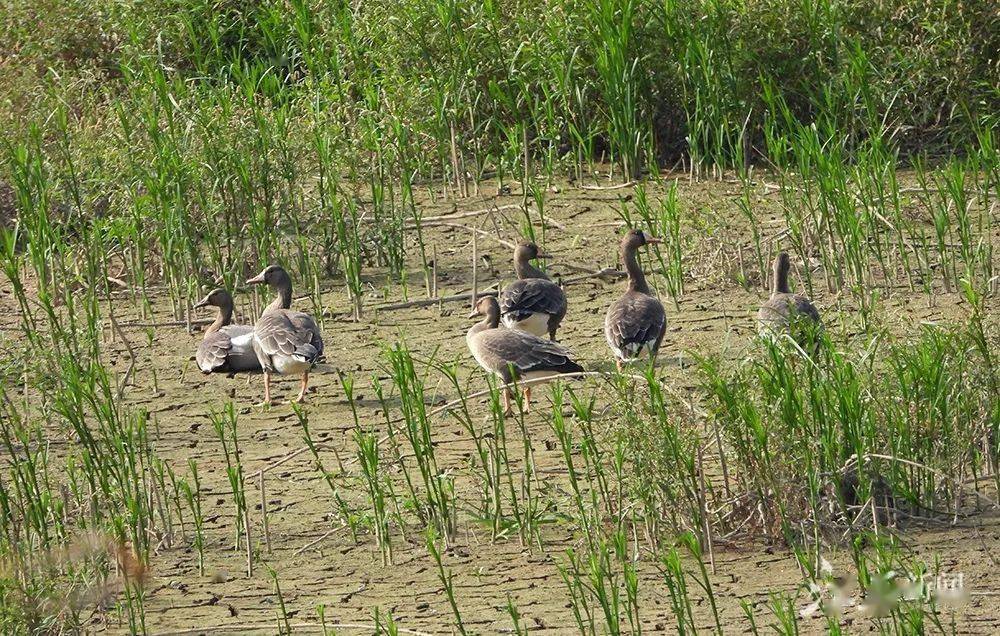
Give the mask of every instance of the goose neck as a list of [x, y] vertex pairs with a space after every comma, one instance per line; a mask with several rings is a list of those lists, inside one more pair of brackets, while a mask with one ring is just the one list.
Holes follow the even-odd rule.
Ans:
[[631, 245], [623, 246], [622, 253], [622, 257], [628, 276], [628, 290], [650, 295], [650, 290], [646, 281], [645, 275], [638, 262], [637, 255], [637, 248]]
[[206, 337], [211, 334], [217, 332], [222, 328], [231, 324], [232, 323], [233, 307], [232, 302], [218, 306], [219, 311], [215, 320], [206, 330], [205, 335]]
[[499, 328], [500, 320], [500, 312], [498, 306], [494, 305], [488, 308], [486, 316], [482, 320], [471, 327], [467, 334], [467, 338], [470, 339], [477, 334], [487, 330]]
[[520, 279], [540, 278], [545, 279], [549, 278], [547, 274], [532, 264], [530, 258], [525, 254], [519, 252], [515, 257], [514, 269], [517, 276]]
[[291, 305], [292, 293], [292, 286], [290, 280], [286, 274], [273, 284], [273, 288], [277, 295], [270, 305], [268, 306], [267, 310], [289, 309]]
[[788, 281], [790, 265], [788, 259], [779, 259], [774, 265], [772, 285], [772, 294], [790, 293]]

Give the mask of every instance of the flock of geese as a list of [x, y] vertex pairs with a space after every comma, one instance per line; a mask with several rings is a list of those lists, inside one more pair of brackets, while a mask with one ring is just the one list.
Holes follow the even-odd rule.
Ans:
[[[516, 382], [584, 371], [567, 348], [556, 341], [557, 331], [568, 310], [564, 289], [531, 262], [548, 257], [534, 243], [523, 241], [515, 247], [514, 266], [517, 279], [502, 290], [498, 297], [484, 296], [478, 299], [469, 318], [483, 317], [466, 334], [468, 348], [481, 367], [504, 382], [503, 400], [505, 412], [511, 413], [512, 385]], [[275, 293], [275, 299], [266, 307], [254, 325], [233, 325], [232, 321], [234, 305], [232, 295], [223, 288], [213, 290], [194, 307], [217, 306], [218, 318], [208, 327], [196, 353], [196, 363], [203, 373], [263, 370], [265, 404], [271, 404], [271, 374], [302, 376], [297, 401], [305, 400], [309, 373], [323, 352], [323, 340], [317, 323], [310, 315], [290, 309], [293, 285], [287, 271], [273, 264], [245, 282], [250, 285], [265, 284]], [[604, 333], [619, 369], [644, 357], [654, 365], [667, 325], [664, 307], [651, 291], [637, 257], [638, 249], [661, 241], [634, 228], [621, 239], [621, 258], [627, 273], [626, 291], [606, 310]], [[774, 260], [771, 296], [758, 311], [758, 324], [762, 335], [790, 334], [806, 348], [822, 326], [818, 311], [807, 297], [789, 291], [790, 258], [784, 251]], [[524, 386], [524, 408], [530, 409], [531, 386]], [[813, 327], [804, 331], [792, 329], [801, 320]]]
[[264, 379], [264, 404], [271, 403], [270, 386], [272, 374], [301, 374], [301, 383], [297, 401], [305, 400], [309, 372], [323, 353], [324, 345], [319, 327], [313, 317], [305, 313], [291, 310], [292, 284], [288, 273], [278, 265], [270, 265], [257, 276], [245, 281], [249, 285], [266, 284], [276, 293], [276, 297], [264, 310], [255, 325], [232, 325], [233, 298], [226, 289], [215, 289], [194, 307], [215, 306], [219, 309], [217, 318], [206, 330], [204, 338], [196, 353], [196, 361], [202, 373], [262, 370]]

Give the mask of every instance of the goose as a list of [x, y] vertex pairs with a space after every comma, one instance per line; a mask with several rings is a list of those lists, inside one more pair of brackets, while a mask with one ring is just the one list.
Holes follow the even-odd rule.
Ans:
[[247, 285], [266, 284], [277, 294], [275, 299], [263, 312], [253, 328], [252, 345], [264, 373], [264, 405], [270, 404], [270, 378], [272, 373], [287, 374], [301, 374], [301, 385], [297, 400], [305, 400], [309, 372], [323, 351], [324, 345], [318, 325], [310, 315], [289, 309], [292, 295], [292, 284], [288, 273], [278, 265], [267, 266], [259, 275], [246, 281]]
[[790, 292], [788, 278], [791, 265], [791, 261], [787, 252], [781, 251], [773, 262], [773, 277], [771, 294], [769, 298], [760, 308], [757, 315], [759, 332], [764, 338], [782, 334], [787, 334], [793, 337], [801, 348], [815, 350], [819, 343], [817, 336], [822, 328], [822, 322], [818, 310], [806, 296]]
[[666, 315], [662, 303], [652, 294], [636, 256], [637, 249], [646, 245], [661, 243], [660, 239], [650, 236], [637, 229], [632, 229], [621, 240], [621, 254], [628, 276], [627, 291], [617, 300], [610, 305], [605, 318], [605, 337], [616, 358], [616, 366], [620, 372], [625, 362], [635, 362], [645, 350], [652, 365], [655, 359], [666, 330]]
[[530, 260], [550, 257], [540, 252], [536, 244], [528, 241], [522, 241], [516, 246], [514, 256], [515, 271], [519, 279], [504, 288], [499, 297], [499, 305], [503, 324], [508, 328], [519, 329], [540, 337], [549, 336], [550, 340], [555, 340], [555, 334], [567, 311], [566, 297], [562, 288], [550, 279], [544, 272], [532, 265]]
[[214, 372], [233, 372], [259, 370], [261, 367], [252, 345], [253, 325], [231, 325], [234, 306], [233, 298], [226, 289], [219, 288], [212, 291], [196, 304], [194, 308], [213, 306], [219, 309], [217, 319], [206, 329], [203, 340], [198, 347], [195, 358], [199, 369], [206, 374]]
[[[570, 352], [559, 344], [524, 331], [500, 328], [500, 308], [497, 298], [490, 296], [479, 298], [469, 317], [485, 316], [483, 320], [469, 329], [466, 339], [470, 351], [482, 368], [500, 378], [505, 384], [503, 399], [505, 414], [511, 414], [511, 392], [509, 385], [516, 380], [531, 379], [584, 371], [582, 367], [572, 359]], [[524, 387], [526, 410], [530, 410], [531, 387]]]

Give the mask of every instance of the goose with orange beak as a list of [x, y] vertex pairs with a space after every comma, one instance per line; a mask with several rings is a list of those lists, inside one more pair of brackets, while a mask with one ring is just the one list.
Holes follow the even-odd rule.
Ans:
[[531, 264], [531, 260], [550, 258], [548, 254], [542, 253], [534, 242], [522, 241], [515, 247], [514, 264], [518, 279], [505, 287], [499, 295], [499, 304], [502, 323], [508, 328], [521, 330], [540, 337], [548, 336], [551, 340], [555, 340], [555, 334], [567, 311], [566, 295], [562, 288], [550, 279], [546, 273]]
[[271, 265], [263, 270], [259, 275], [246, 281], [248, 285], [267, 284], [276, 294], [276, 298], [264, 311], [254, 326], [252, 344], [264, 373], [264, 405], [271, 403], [270, 384], [272, 374], [301, 374], [301, 382], [297, 400], [304, 400], [307, 389], [309, 372], [322, 354], [324, 346], [319, 327], [312, 317], [305, 313], [291, 310], [292, 284], [288, 273], [278, 265]]
[[[479, 299], [469, 317], [483, 316], [483, 320], [473, 326], [467, 333], [467, 343], [471, 353], [483, 369], [501, 379], [505, 384], [503, 396], [505, 414], [511, 414], [511, 384], [517, 381], [554, 377], [560, 374], [582, 372], [583, 368], [573, 360], [569, 351], [559, 344], [524, 331], [500, 327], [500, 308], [496, 297], [486, 296]], [[524, 387], [525, 409], [530, 411], [531, 385]]]
[[234, 372], [256, 370], [261, 368], [252, 345], [254, 327], [250, 325], [233, 325], [234, 302], [232, 296], [226, 289], [218, 288], [209, 293], [206, 297], [194, 305], [194, 309], [213, 305], [219, 309], [216, 320], [205, 330], [204, 337], [197, 350], [195, 358], [199, 369], [206, 374], [214, 372]]
[[645, 275], [637, 260], [638, 248], [662, 242], [638, 229], [631, 229], [621, 240], [621, 254], [628, 276], [626, 292], [609, 306], [605, 320], [605, 331], [606, 339], [615, 356], [618, 370], [622, 370], [624, 364], [636, 361], [645, 353], [651, 364], [655, 364], [655, 360], [666, 330], [666, 317], [663, 305], [653, 294], [646, 281]]

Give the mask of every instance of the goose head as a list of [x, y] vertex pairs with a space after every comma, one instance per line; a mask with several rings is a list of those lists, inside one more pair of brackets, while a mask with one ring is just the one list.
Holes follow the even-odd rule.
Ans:
[[199, 308], [208, 306], [223, 307], [230, 307], [234, 303], [231, 295], [225, 288], [218, 288], [213, 290], [192, 307]]
[[548, 254], [541, 252], [536, 244], [530, 241], [521, 240], [515, 248], [514, 259], [514, 269], [519, 279], [532, 278], [549, 278], [544, 272], [530, 263], [534, 259], [541, 259], [550, 258]]
[[494, 326], [499, 325], [500, 310], [499, 303], [496, 297], [492, 296], [484, 296], [479, 299], [468, 316], [470, 319], [482, 316], [486, 316], [488, 322]]
[[517, 245], [515, 249], [515, 260], [521, 262], [527, 262], [536, 259], [547, 259], [552, 257], [549, 254], [542, 252], [539, 248], [536, 243], [522, 239]]
[[658, 244], [663, 241], [646, 233], [639, 229], [630, 229], [624, 236], [622, 240], [622, 246], [623, 250], [636, 250], [641, 247], [654, 244]]
[[290, 285], [290, 278], [287, 272], [279, 265], [270, 265], [263, 270], [256, 276], [247, 280], [245, 284], [250, 285], [267, 284], [269, 287], [278, 289], [286, 285]]

